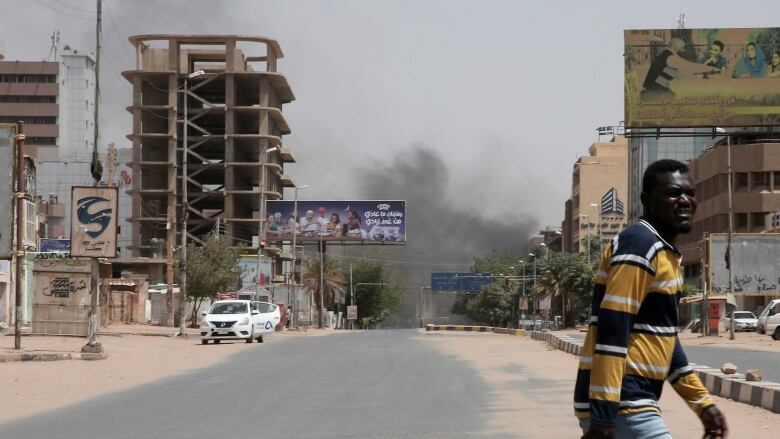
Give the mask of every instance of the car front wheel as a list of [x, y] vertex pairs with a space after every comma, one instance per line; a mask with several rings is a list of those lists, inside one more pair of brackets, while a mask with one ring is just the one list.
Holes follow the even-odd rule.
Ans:
[[773, 331], [772, 338], [775, 340], [780, 340], [780, 326], [776, 327], [774, 333]]
[[201, 342], [202, 345], [204, 345], [208, 344], [208, 339], [202, 339]]

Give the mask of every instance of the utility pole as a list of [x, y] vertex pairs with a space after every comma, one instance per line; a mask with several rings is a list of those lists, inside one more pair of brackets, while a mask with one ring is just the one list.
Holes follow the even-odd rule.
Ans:
[[[729, 298], [734, 298], [732, 269], [733, 267], [732, 241], [733, 221], [732, 186], [732, 181], [733, 175], [731, 157], [731, 135], [727, 134], [727, 165], [728, 183], [727, 187], [728, 191], [727, 197], [728, 205], [728, 242], [727, 246], [728, 250], [728, 272], [729, 280], [728, 284], [729, 292]], [[735, 320], [736, 302], [734, 308], [731, 313], [730, 326], [730, 340], [735, 340]]]
[[14, 323], [15, 335], [14, 342], [15, 350], [21, 350], [21, 329], [20, 324], [22, 312], [22, 297], [24, 265], [26, 261], [24, 245], [23, 244], [24, 224], [22, 217], [24, 206], [25, 189], [24, 184], [24, 156], [23, 152], [25, 136], [24, 133], [24, 122], [19, 121], [18, 126], [17, 133], [15, 137], [17, 162], [16, 163], [16, 180], [17, 187], [16, 196], [17, 200], [16, 207], [16, 249], [15, 260], [16, 264], [15, 287], [15, 314]]
[[[100, 65], [102, 30], [102, 0], [97, 0], [96, 41], [95, 75], [94, 118], [93, 147], [92, 160], [90, 172], [93, 179], [93, 186], [97, 187], [102, 177], [103, 170], [100, 161], [98, 152], [99, 138], [99, 113], [100, 91]], [[95, 257], [92, 260], [91, 288], [90, 307], [89, 336], [88, 343], [81, 348], [82, 352], [101, 353], [103, 350], [101, 344], [97, 342], [97, 335], [99, 323], [98, 308], [100, 273], [99, 259]]]
[[319, 230], [319, 238], [320, 267], [320, 271], [319, 306], [319, 322], [318, 327], [323, 329], [324, 299], [324, 290], [325, 286], [324, 281], [324, 246], [322, 234], [322, 230]]
[[[349, 267], [350, 289], [350, 305], [353, 306], [355, 305], [354, 300], [353, 277], [353, 265], [350, 261]], [[350, 329], [354, 329], [354, 321], [350, 321]]]
[[267, 237], [266, 212], [266, 175], [267, 155], [272, 152], [276, 151], [278, 147], [273, 147], [260, 151], [260, 184], [258, 213], [259, 217], [256, 274], [257, 278], [256, 283], [256, 295], [259, 296], [261, 288], [260, 283], [261, 260], [264, 255], [264, 246]]
[[298, 191], [306, 188], [308, 185], [303, 185], [294, 187], [294, 206], [292, 215], [293, 215], [294, 222], [292, 232], [292, 253], [293, 257], [292, 272], [293, 285], [292, 286], [292, 299], [296, 306], [295, 306], [293, 318], [293, 322], [297, 327], [297, 316], [299, 312], [297, 308], [297, 281], [295, 277], [296, 276], [297, 256], [296, 240], [298, 231], [298, 216], [297, 212], [298, 200]]

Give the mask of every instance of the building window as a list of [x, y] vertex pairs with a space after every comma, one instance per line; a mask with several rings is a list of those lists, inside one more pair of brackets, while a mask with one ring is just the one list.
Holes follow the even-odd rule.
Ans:
[[756, 212], [751, 214], [752, 218], [751, 219], [751, 226], [754, 227], [759, 227], [764, 228], [765, 224], [766, 213], [760, 212]]
[[26, 137], [25, 143], [29, 145], [56, 145], [56, 137]]
[[744, 172], [740, 172], [735, 174], [735, 180], [734, 185], [735, 191], [746, 191], [748, 186], [748, 173]]
[[56, 124], [56, 116], [50, 116], [23, 117], [15, 116], [0, 116], [0, 123], [15, 123], [21, 121], [27, 124]]
[[780, 191], [780, 171], [773, 171], [773, 190], [776, 191]]
[[56, 82], [56, 75], [51, 75], [21, 74], [23, 75], [15, 74], [4, 74], [0, 76], [0, 82], [7, 83], [52, 83]]
[[751, 190], [760, 191], [765, 191], [769, 189], [769, 173], [764, 171], [759, 172], [751, 172], [752, 179]]
[[747, 213], [737, 213], [733, 216], [735, 216], [735, 224], [737, 228], [743, 228], [743, 229], [747, 227]]
[[0, 103], [56, 103], [56, 96], [11, 96], [5, 95], [0, 97]]

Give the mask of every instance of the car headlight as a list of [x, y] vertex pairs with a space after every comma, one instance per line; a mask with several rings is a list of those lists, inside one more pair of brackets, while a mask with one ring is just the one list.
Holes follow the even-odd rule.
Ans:
[[211, 326], [210, 322], [206, 321], [208, 320], [203, 320], [201, 323], [201, 327], [204, 328], [210, 328]]
[[245, 325], [249, 324], [249, 317], [247, 317], [238, 322], [238, 325]]

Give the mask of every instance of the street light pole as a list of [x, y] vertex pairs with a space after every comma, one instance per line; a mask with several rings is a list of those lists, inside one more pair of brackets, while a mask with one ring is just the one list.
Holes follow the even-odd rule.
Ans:
[[323, 242], [322, 229], [319, 232], [319, 255], [320, 261], [319, 265], [320, 271], [319, 306], [318, 328], [323, 328], [324, 301], [324, 271]]
[[293, 316], [293, 323], [297, 325], [297, 316], [299, 312], [297, 308], [297, 281], [295, 277], [296, 274], [297, 258], [296, 239], [298, 230], [297, 208], [298, 202], [298, 191], [307, 188], [307, 185], [303, 185], [294, 187], [294, 206], [292, 215], [294, 222], [292, 232], [292, 253], [293, 257], [292, 272], [292, 278], [293, 282], [292, 289], [292, 302], [296, 305], [293, 311], [292, 318]]
[[[731, 157], [731, 135], [727, 135], [727, 150], [728, 196], [728, 253], [728, 271], [729, 281], [728, 285], [729, 291], [729, 298], [733, 298], [733, 277], [732, 275], [733, 259], [732, 243], [733, 227], [732, 181], [733, 175]], [[735, 319], [736, 303], [735, 303], [731, 313], [730, 326], [730, 340], [735, 340]]]

